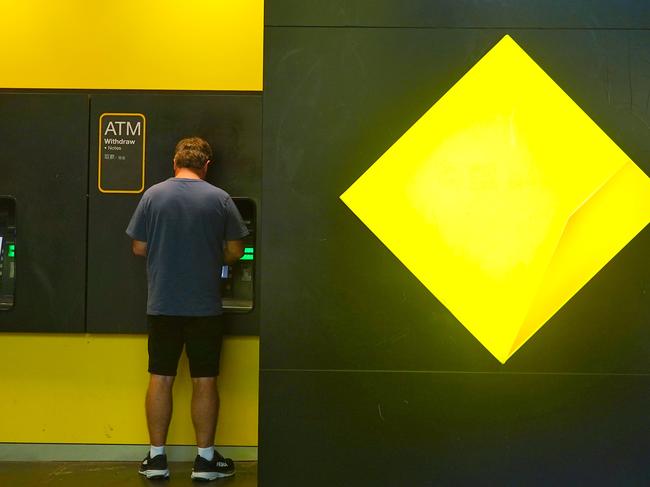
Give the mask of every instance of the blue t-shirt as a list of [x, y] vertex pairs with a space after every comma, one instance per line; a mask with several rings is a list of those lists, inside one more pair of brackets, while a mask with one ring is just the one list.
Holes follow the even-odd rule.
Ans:
[[194, 316], [209, 316], [222, 314], [220, 290], [220, 273], [223, 262], [223, 241], [228, 240], [239, 240], [247, 235], [248, 231], [231, 197], [224, 191], [200, 179], [172, 178], [148, 188], [142, 197], [125, 232], [133, 239], [147, 243], [147, 268], [148, 290], [147, 313], [151, 315]]

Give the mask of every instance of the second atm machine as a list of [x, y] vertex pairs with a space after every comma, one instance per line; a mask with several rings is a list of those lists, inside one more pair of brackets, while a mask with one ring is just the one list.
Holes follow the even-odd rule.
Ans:
[[14, 197], [0, 196], [0, 311], [13, 309], [14, 303], [16, 265], [15, 258], [16, 236], [15, 205]]

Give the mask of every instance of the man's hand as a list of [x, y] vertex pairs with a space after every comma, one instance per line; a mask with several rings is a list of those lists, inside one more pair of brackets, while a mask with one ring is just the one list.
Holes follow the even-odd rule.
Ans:
[[146, 257], [147, 253], [147, 243], [142, 241], [134, 240], [133, 239], [132, 246], [132, 250], [134, 255], [139, 256]]
[[224, 241], [224, 262], [229, 265], [231, 265], [238, 261], [242, 257], [244, 253], [244, 244], [242, 240], [233, 240], [229, 241]]

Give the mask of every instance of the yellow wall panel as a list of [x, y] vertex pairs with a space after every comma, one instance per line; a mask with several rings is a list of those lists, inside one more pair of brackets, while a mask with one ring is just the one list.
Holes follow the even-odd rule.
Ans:
[[151, 0], [138, 2], [119, 0], [108, 2], [69, 0], [54, 2], [42, 0], [0, 0], [0, 49], [2, 61], [0, 72], [0, 88], [203, 90], [223, 90], [254, 91], [262, 89], [263, 31], [263, 0]]
[[[0, 442], [43, 443], [148, 444], [148, 439], [144, 411], [144, 395], [148, 381], [147, 364], [147, 345], [145, 336], [0, 334]], [[222, 402], [216, 441], [218, 445], [257, 446], [257, 432], [259, 341], [258, 337], [227, 337], [223, 345], [219, 388]], [[190, 416], [191, 381], [184, 354], [174, 389], [174, 416], [171, 424], [168, 444], [193, 445], [195, 441]]]

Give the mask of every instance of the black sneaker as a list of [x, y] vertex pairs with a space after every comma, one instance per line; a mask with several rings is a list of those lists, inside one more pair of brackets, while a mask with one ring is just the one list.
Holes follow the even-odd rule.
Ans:
[[235, 473], [234, 463], [233, 463], [232, 459], [222, 457], [215, 449], [213, 459], [209, 461], [198, 455], [195, 459], [191, 477], [192, 480], [199, 480], [208, 481], [231, 476]]
[[161, 454], [151, 458], [149, 452], [146, 457], [142, 462], [139, 468], [139, 473], [145, 476], [149, 479], [164, 479], [169, 478], [169, 472], [166, 454]]

